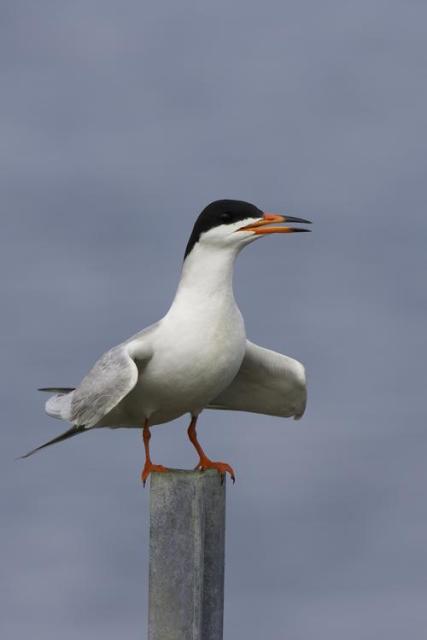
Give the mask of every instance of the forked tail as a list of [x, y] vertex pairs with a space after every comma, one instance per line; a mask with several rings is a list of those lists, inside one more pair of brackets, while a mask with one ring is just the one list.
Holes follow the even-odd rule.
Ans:
[[24, 459], [29, 457], [40, 450], [49, 446], [60, 442], [70, 438], [81, 433], [82, 433], [86, 430], [84, 426], [77, 426], [75, 425], [63, 433], [49, 441], [35, 448], [19, 458], [20, 459]]

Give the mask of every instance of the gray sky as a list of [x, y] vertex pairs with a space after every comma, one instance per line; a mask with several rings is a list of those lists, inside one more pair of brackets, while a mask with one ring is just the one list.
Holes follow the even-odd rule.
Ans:
[[[425, 213], [426, 3], [370, 0], [227, 2], [75, 0], [71, 2], [3, 0], [0, 9], [0, 145], [2, 314], [0, 335], [4, 376], [1, 388], [3, 435], [1, 462], [1, 638], [48, 640], [139, 638], [145, 633], [147, 556], [147, 494], [138, 483], [144, 455], [137, 431], [90, 433], [20, 463], [13, 458], [56, 434], [64, 426], [44, 415], [38, 385], [75, 385], [101, 352], [158, 318], [167, 310], [178, 279], [185, 244], [196, 214], [213, 198], [232, 197], [250, 200], [261, 207], [314, 220], [313, 234], [265, 239], [245, 251], [237, 265], [236, 292], [252, 340], [301, 359], [308, 369], [310, 396], [306, 416], [299, 422], [243, 414], [205, 413], [199, 434], [210, 455], [233, 463], [239, 481], [228, 490], [228, 512], [225, 638], [288, 640], [418, 640], [426, 631], [427, 437], [425, 414], [426, 217]], [[185, 438], [185, 418], [153, 432], [155, 460], [168, 466], [194, 466], [194, 452]]]

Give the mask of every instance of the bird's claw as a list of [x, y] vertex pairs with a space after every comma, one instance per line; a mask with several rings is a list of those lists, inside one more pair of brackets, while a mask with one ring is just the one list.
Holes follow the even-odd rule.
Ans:
[[202, 458], [194, 470], [204, 471], [208, 469], [216, 469], [221, 477], [221, 484], [223, 484], [226, 473], [229, 473], [234, 485], [235, 481], [235, 476], [233, 468], [228, 464], [223, 462], [213, 461], [207, 458]]
[[143, 470], [141, 474], [141, 480], [143, 484], [143, 487], [145, 487], [147, 479], [152, 472], [158, 472], [162, 473], [168, 471], [168, 468], [163, 466], [164, 465], [158, 465], [146, 462]]

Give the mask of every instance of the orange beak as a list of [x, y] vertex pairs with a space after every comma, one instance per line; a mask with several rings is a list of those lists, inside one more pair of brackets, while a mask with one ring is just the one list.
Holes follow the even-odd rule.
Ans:
[[310, 224], [312, 223], [310, 221], [300, 218], [270, 213], [264, 213], [263, 218], [258, 221], [240, 228], [238, 231], [251, 231], [257, 235], [261, 235], [277, 233], [283, 233], [306, 232], [310, 231], [309, 229], [294, 227], [289, 227], [285, 226], [281, 227], [275, 226], [268, 226], [274, 223], [281, 223], [286, 222]]

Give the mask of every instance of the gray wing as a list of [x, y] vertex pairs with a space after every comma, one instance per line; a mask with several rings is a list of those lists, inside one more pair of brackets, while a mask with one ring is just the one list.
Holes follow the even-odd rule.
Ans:
[[245, 411], [276, 416], [300, 418], [304, 412], [306, 404], [306, 383], [304, 366], [299, 362], [289, 357], [261, 347], [247, 341], [246, 351], [241, 368], [231, 384], [209, 404], [208, 408]]
[[70, 409], [68, 420], [75, 425], [89, 428], [95, 425], [121, 401], [134, 387], [137, 382], [140, 369], [151, 357], [147, 354], [137, 360], [138, 366], [135, 361], [133, 353], [128, 344], [124, 343], [108, 351], [97, 361], [92, 369], [83, 379], [81, 383], [72, 394]]

